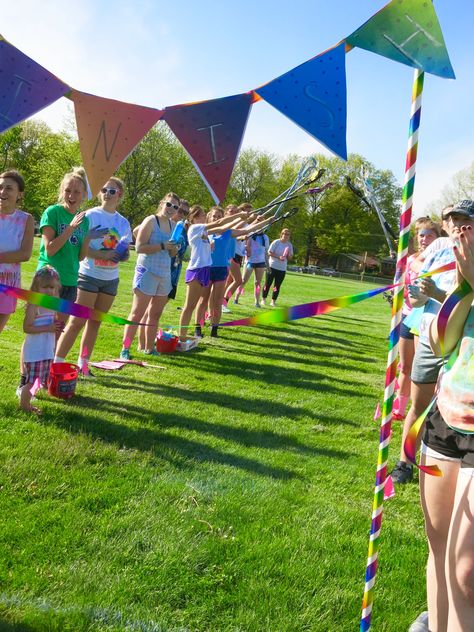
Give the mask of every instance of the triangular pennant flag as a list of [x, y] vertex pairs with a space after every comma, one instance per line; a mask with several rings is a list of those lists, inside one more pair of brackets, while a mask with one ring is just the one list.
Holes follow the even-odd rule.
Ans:
[[374, 421], [378, 420], [381, 416], [381, 411], [380, 404], [378, 401], [374, 414], [374, 418], [373, 416]]
[[92, 95], [73, 90], [71, 96], [75, 106], [75, 112], [82, 158], [92, 192], [95, 196], [107, 180], [128, 156], [145, 135], [162, 116], [163, 111], [152, 108], [121, 102]]
[[395, 496], [395, 489], [393, 483], [393, 481], [391, 475], [388, 475], [385, 482], [384, 491], [384, 501], [389, 499]]
[[346, 138], [346, 117], [347, 111], [346, 100], [345, 44], [342, 43], [334, 48], [310, 60], [255, 90], [261, 97], [343, 159], [347, 159]]
[[438, 19], [432, 1], [408, 0], [393, 0], [346, 39], [346, 42], [352, 46], [362, 48], [424, 71], [445, 78], [455, 78]]
[[8, 42], [0, 34], [0, 133], [21, 122], [51, 104], [70, 91], [70, 87], [65, 84], [47, 70], [27, 56]]
[[215, 201], [220, 202], [225, 196], [228, 184], [240, 149], [253, 99], [252, 94], [242, 94], [198, 103], [168, 107], [165, 109], [164, 118], [171, 129], [189, 155]]

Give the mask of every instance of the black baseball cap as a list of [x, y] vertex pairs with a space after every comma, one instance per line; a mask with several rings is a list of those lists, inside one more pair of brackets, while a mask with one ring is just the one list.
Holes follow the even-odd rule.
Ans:
[[450, 215], [454, 214], [463, 215], [470, 218], [474, 218], [474, 201], [469, 199], [465, 199], [457, 203], [451, 208], [447, 209], [443, 215], [443, 219], [446, 219]]

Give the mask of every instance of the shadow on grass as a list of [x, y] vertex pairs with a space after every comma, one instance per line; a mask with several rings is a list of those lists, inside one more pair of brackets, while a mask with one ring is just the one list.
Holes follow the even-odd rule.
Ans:
[[37, 626], [33, 627], [29, 625], [22, 623], [15, 623], [7, 621], [0, 616], [0, 632], [39, 632], [39, 628]]
[[[55, 426], [74, 433], [83, 433], [96, 439], [128, 448], [152, 453], [156, 457], [183, 467], [183, 457], [190, 461], [211, 462], [238, 468], [260, 475], [278, 479], [302, 478], [299, 474], [289, 469], [273, 466], [249, 457], [222, 450], [199, 441], [171, 434], [167, 430], [177, 428], [200, 433], [247, 447], [272, 450], [283, 450], [291, 453], [342, 459], [348, 458], [352, 454], [344, 451], [306, 446], [294, 438], [269, 431], [256, 431], [207, 422], [180, 415], [167, 413], [158, 415], [143, 408], [140, 416], [155, 428], [142, 427], [136, 428], [120, 423], [107, 421], [98, 414], [102, 410], [112, 414], [124, 413], [122, 405], [90, 397], [76, 396], [76, 409], [68, 411], [61, 402], [57, 404], [63, 407], [51, 418], [45, 416], [39, 420], [42, 424]], [[90, 410], [90, 415], [77, 411], [77, 406], [85, 410]]]
[[[224, 413], [235, 420], [235, 411], [239, 411], [245, 414], [268, 415], [270, 414], [275, 417], [286, 417], [292, 419], [297, 419], [305, 417], [321, 421], [321, 415], [304, 407], [287, 404], [271, 400], [247, 398], [218, 391], [206, 391], [187, 389], [176, 386], [163, 384], [156, 384], [123, 376], [109, 376], [107, 380], [107, 387], [134, 391], [138, 390], [160, 396], [175, 398], [178, 402], [182, 401], [197, 402], [207, 405], [211, 404], [230, 412]], [[331, 419], [331, 422], [344, 425], [357, 426], [354, 422], [342, 419]], [[131, 405], [131, 411], [140, 412], [140, 408]], [[201, 425], [204, 420], [198, 420]], [[230, 425], [226, 428], [233, 429]]]

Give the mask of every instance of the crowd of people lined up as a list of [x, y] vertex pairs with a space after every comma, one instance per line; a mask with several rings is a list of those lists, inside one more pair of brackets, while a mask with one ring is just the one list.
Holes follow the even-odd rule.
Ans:
[[[254, 213], [251, 204], [215, 206], [207, 212], [199, 205], [190, 205], [171, 191], [161, 200], [155, 213], [145, 218], [133, 231], [129, 221], [117, 210], [124, 193], [124, 183], [117, 177], [110, 177], [99, 193], [99, 206], [81, 212], [80, 207], [87, 198], [88, 187], [84, 169], [77, 168], [64, 176], [60, 185], [58, 202], [45, 210], [40, 221], [41, 240], [38, 264], [31, 289], [108, 313], [118, 292], [120, 263], [129, 259], [129, 248], [134, 240], [137, 254], [133, 284], [133, 298], [128, 320], [147, 325], [139, 328], [138, 350], [149, 355], [157, 355], [156, 340], [161, 316], [168, 301], [175, 299], [185, 253], [189, 249], [189, 262], [185, 273], [186, 299], [180, 315], [179, 336], [183, 351], [192, 348], [203, 334], [203, 323], [209, 317], [211, 337], [217, 337], [223, 308], [229, 313], [228, 303], [234, 295], [236, 304], [251, 274], [255, 275], [254, 294], [256, 307], [263, 306], [273, 284], [271, 306], [275, 306], [289, 259], [293, 256], [289, 229], [283, 229], [280, 238], [269, 244], [268, 236], [262, 233], [271, 221]], [[27, 411], [38, 412], [32, 404], [32, 383], [46, 383], [51, 364], [65, 361], [77, 338], [81, 335], [78, 366], [84, 377], [92, 377], [89, 364], [99, 332], [100, 321], [54, 313], [42, 307], [27, 305], [23, 329], [27, 336], [21, 349], [19, 394], [21, 407]], [[34, 221], [31, 215], [17, 208], [24, 193], [24, 180], [16, 170], [0, 173], [0, 284], [21, 287], [20, 263], [31, 258], [34, 233]], [[16, 308], [16, 298], [0, 292], [0, 332]], [[130, 360], [131, 347], [139, 326], [132, 324], [125, 326], [120, 358]], [[269, 263], [261, 299], [263, 276]], [[194, 313], [194, 324], [190, 325]]]
[[[399, 389], [394, 404], [394, 419], [404, 420], [402, 449], [392, 477], [397, 484], [411, 480], [414, 472], [403, 450], [404, 437], [437, 392], [437, 400], [427, 418], [421, 448], [421, 463], [440, 466], [443, 478], [420, 473], [420, 489], [429, 546], [427, 573], [428, 611], [421, 614], [411, 630], [438, 632], [473, 629], [474, 609], [474, 200], [464, 200], [442, 210], [441, 225], [426, 217], [414, 222], [416, 250], [409, 259], [401, 331]], [[228, 311], [233, 296], [236, 304], [253, 273], [255, 308], [264, 305], [273, 284], [271, 305], [275, 305], [293, 250], [288, 229], [282, 229], [280, 238], [270, 243], [264, 232], [269, 220], [255, 215], [250, 204], [212, 208], [207, 214], [200, 205], [190, 206], [171, 191], [160, 201], [156, 213], [146, 217], [134, 231], [117, 209], [125, 190], [122, 180], [110, 177], [101, 190], [99, 207], [80, 212], [88, 191], [84, 170], [76, 169], [62, 179], [58, 203], [45, 209], [40, 222], [41, 238], [39, 261], [30, 289], [106, 312], [111, 308], [118, 289], [120, 262], [129, 259], [129, 247], [135, 237], [137, 257], [133, 282], [133, 301], [128, 318], [134, 322], [146, 322], [148, 326], [140, 328], [138, 347], [146, 354], [156, 354], [155, 340], [165, 303], [175, 298], [184, 256], [188, 246], [191, 254], [185, 275], [186, 296], [180, 319], [179, 338], [185, 349], [195, 338], [187, 335], [191, 320], [195, 313], [194, 336], [202, 336], [206, 312], [211, 320], [211, 336], [217, 336], [222, 311]], [[23, 326], [26, 335], [20, 357], [19, 403], [25, 411], [38, 412], [32, 404], [33, 384], [46, 382], [52, 362], [63, 362], [82, 331], [78, 365], [84, 371], [94, 349], [100, 322], [56, 313], [28, 303]], [[31, 258], [34, 233], [33, 216], [17, 208], [25, 190], [20, 173], [11, 170], [0, 174], [0, 284], [20, 287], [20, 263]], [[463, 296], [449, 315], [444, 342], [439, 339], [441, 307], [457, 285], [464, 288]], [[0, 332], [16, 308], [16, 299], [0, 292]], [[138, 326], [129, 324], [124, 329], [121, 358], [127, 361]], [[455, 263], [455, 269], [420, 278], [424, 272], [437, 270], [446, 263]], [[178, 238], [172, 238], [180, 221], [183, 228]], [[263, 277], [269, 255], [269, 267], [262, 289]]]

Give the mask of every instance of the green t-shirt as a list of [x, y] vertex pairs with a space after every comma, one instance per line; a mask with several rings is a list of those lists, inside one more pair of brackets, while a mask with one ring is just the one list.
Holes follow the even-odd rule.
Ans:
[[[60, 277], [61, 284], [64, 286], [72, 286], [76, 287], [78, 282], [79, 258], [81, 247], [89, 230], [89, 221], [86, 216], [80, 225], [72, 234], [60, 250], [54, 256], [48, 256], [43, 241], [41, 241], [39, 259], [37, 270], [49, 264], [56, 269]], [[60, 235], [71, 222], [74, 216], [70, 213], [60, 204], [56, 204], [47, 208], [42, 215], [40, 223], [40, 231], [46, 226], [50, 227], [55, 231], [56, 236]]]

